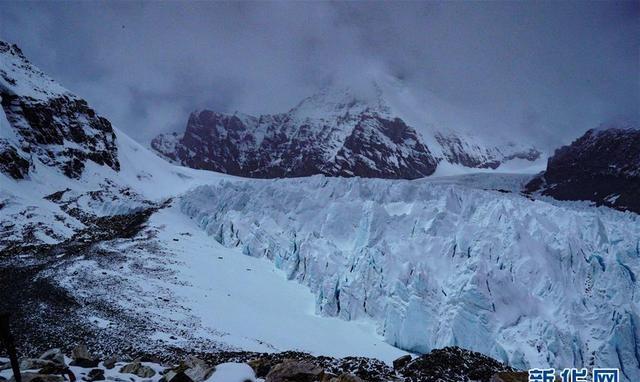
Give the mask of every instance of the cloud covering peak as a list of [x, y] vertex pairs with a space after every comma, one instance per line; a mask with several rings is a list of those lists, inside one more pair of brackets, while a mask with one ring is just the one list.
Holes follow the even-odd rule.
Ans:
[[371, 77], [388, 77], [418, 98], [415, 112], [437, 114], [436, 120], [491, 134], [522, 135], [548, 147], [564, 143], [604, 120], [621, 115], [637, 119], [640, 115], [639, 10], [638, 2], [475, 2], [381, 3], [151, 2], [79, 2], [74, 4], [5, 2], [0, 17], [0, 37], [20, 45], [31, 60], [63, 85], [83, 97], [118, 126], [140, 141], [147, 141], [157, 133], [182, 129], [190, 111], [199, 107], [231, 112], [237, 110], [252, 114], [283, 112], [326, 86], [348, 86], [362, 91]]

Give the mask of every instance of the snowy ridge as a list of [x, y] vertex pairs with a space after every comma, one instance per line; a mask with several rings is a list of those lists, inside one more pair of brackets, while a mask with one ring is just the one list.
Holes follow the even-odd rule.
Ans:
[[44, 101], [58, 97], [65, 96], [76, 98], [73, 94], [45, 74], [38, 68], [29, 62], [23, 54], [19, 47], [12, 45], [0, 40], [0, 93], [9, 94], [22, 97], [28, 97], [33, 100]]
[[315, 295], [317, 312], [349, 319], [374, 318], [387, 341], [405, 349], [422, 352], [452, 344], [488, 354], [519, 368], [611, 365], [623, 369], [629, 381], [640, 379], [638, 354], [639, 302], [637, 279], [640, 269], [640, 224], [638, 216], [605, 209], [581, 208], [530, 200], [520, 195], [426, 181], [394, 181], [314, 177], [309, 179], [234, 183], [200, 187], [181, 198], [181, 209], [219, 242], [230, 247], [241, 246], [246, 255], [269, 258], [292, 278], [309, 286]]

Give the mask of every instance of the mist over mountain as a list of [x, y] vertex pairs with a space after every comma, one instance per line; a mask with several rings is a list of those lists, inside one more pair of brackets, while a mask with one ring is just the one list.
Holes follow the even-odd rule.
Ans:
[[[547, 151], [567, 143], [591, 127], [618, 115], [638, 118], [640, 99], [637, 79], [639, 11], [637, 2], [515, 2], [504, 4], [466, 2], [454, 3], [300, 3], [296, 4], [262, 3], [81, 3], [67, 8], [44, 2], [5, 2], [0, 17], [0, 37], [18, 43], [28, 56], [73, 91], [83, 95], [96, 110], [133, 137], [146, 144], [158, 134], [184, 130], [186, 118], [195, 109], [208, 109], [232, 114], [237, 111], [252, 115], [281, 113], [326, 86], [356, 87], [373, 73], [394, 77], [422, 98], [418, 108], [431, 112], [433, 123], [474, 130], [479, 135], [502, 135], [508, 140], [524, 139]], [[454, 107], [453, 112], [433, 103], [433, 98]]]
[[326, 88], [300, 102], [285, 113], [255, 116], [240, 113], [226, 114], [209, 110], [197, 111], [190, 114], [185, 131], [159, 135], [151, 141], [151, 148], [172, 162], [194, 168], [211, 170], [241, 176], [263, 178], [296, 177], [322, 174], [330, 176], [405, 179], [416, 179], [436, 174], [441, 176], [472, 171], [476, 169], [493, 169], [508, 167], [512, 170], [541, 169], [544, 154], [528, 141], [514, 142], [486, 135], [478, 136], [468, 132], [430, 123], [431, 115], [425, 110], [416, 107], [416, 101], [404, 86], [388, 79], [377, 79], [354, 88]]

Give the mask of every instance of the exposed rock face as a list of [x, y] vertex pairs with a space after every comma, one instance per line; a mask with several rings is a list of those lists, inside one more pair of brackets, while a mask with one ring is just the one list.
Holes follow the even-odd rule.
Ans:
[[[119, 362], [120, 369], [110, 370], [103, 363], [94, 368], [78, 366], [73, 367], [73, 372], [68, 368], [44, 370], [34, 373], [25, 370], [22, 374], [24, 380], [29, 381], [62, 382], [66, 380], [91, 382], [105, 380], [121, 381], [133, 380], [133, 374], [144, 379], [162, 382], [195, 382], [187, 374], [193, 367], [211, 371], [197, 379], [231, 381], [253, 381], [258, 378], [267, 382], [388, 382], [392, 381], [449, 382], [471, 381], [494, 382], [514, 382], [525, 381], [527, 373], [517, 371], [485, 355], [455, 347], [449, 347], [433, 351], [417, 358], [395, 370], [380, 360], [362, 357], [335, 358], [324, 356], [314, 356], [306, 353], [294, 352], [270, 353], [232, 352], [221, 351], [203, 354], [208, 361], [200, 360], [191, 355], [174, 367], [168, 368], [169, 364], [175, 364], [176, 357], [158, 359], [154, 356], [139, 358], [128, 364]], [[13, 374], [5, 372], [0, 373], [0, 377], [9, 377]]]
[[0, 171], [16, 179], [25, 178], [34, 159], [47, 166], [59, 168], [67, 177], [76, 178], [81, 175], [87, 160], [119, 170], [117, 155], [116, 136], [109, 121], [99, 116], [89, 107], [87, 103], [56, 83], [28, 61], [17, 46], [0, 41], [0, 95], [3, 112], [0, 116], [0, 127], [3, 131], [0, 135]]
[[456, 347], [448, 347], [441, 349], [435, 350], [430, 353], [416, 358], [400, 370], [405, 377], [405, 381], [411, 382], [462, 381], [470, 380], [474, 381], [489, 382], [494, 374], [499, 372], [514, 371], [510, 367], [480, 353], [470, 351]]
[[91, 355], [88, 351], [87, 346], [83, 344], [79, 344], [73, 349], [71, 357], [74, 360], [69, 364], [72, 366], [78, 366], [88, 368], [96, 367], [100, 361]]
[[640, 213], [640, 130], [637, 124], [619, 122], [612, 124], [602, 125], [597, 129], [590, 130], [569, 145], [559, 148], [548, 161], [547, 170], [531, 181], [526, 187], [527, 192], [539, 192], [560, 200], [585, 200], [620, 210]]
[[[65, 382], [64, 376], [50, 374], [52, 375], [39, 374], [37, 373], [25, 372], [27, 373], [21, 373], [21, 381], [24, 382]], [[12, 376], [9, 380], [9, 382], [16, 382], [16, 379]]]
[[[315, 126], [310, 122], [299, 122], [287, 115], [263, 116], [259, 118], [220, 114], [209, 110], [191, 114], [184, 137], [180, 138], [177, 134], [157, 136], [152, 142], [152, 147], [166, 157], [189, 167], [212, 170], [241, 176], [261, 178], [296, 177], [323, 174], [331, 176], [352, 176], [413, 179], [430, 175], [435, 171], [437, 161], [425, 145], [421, 143], [415, 130], [407, 125], [400, 119], [387, 119], [374, 112], [369, 112], [356, 116], [347, 116], [335, 126]], [[340, 129], [351, 129], [345, 137], [337, 137], [344, 132]]]
[[270, 382], [320, 382], [324, 373], [322, 368], [309, 361], [286, 360], [271, 369], [271, 370], [267, 375], [265, 381]]
[[0, 139], [0, 172], [4, 173], [15, 179], [24, 179], [27, 175], [29, 171], [30, 163], [11, 143], [4, 139]]
[[328, 176], [409, 179], [421, 178], [433, 174], [440, 161], [476, 168], [495, 168], [505, 161], [516, 158], [535, 160], [541, 155], [537, 150], [511, 146], [501, 148], [470, 143], [462, 134], [436, 135], [433, 144], [439, 147], [428, 147], [421, 134], [392, 111], [380, 93], [374, 98], [361, 98], [347, 89], [322, 92], [306, 99], [287, 113], [254, 117], [238, 113], [224, 114], [207, 110], [191, 113], [184, 134], [173, 133], [158, 136], [150, 143], [153, 149], [169, 160], [189, 167], [212, 170], [245, 177], [266, 178], [296, 177], [323, 174]]
[[40, 356], [40, 359], [51, 361], [58, 364], [65, 366], [66, 366], [64, 355], [60, 349], [55, 348], [47, 351]]
[[120, 369], [120, 373], [133, 374], [138, 376], [142, 378], [148, 378], [153, 377], [156, 373], [151, 367], [143, 365], [139, 362], [133, 362], [124, 366]]

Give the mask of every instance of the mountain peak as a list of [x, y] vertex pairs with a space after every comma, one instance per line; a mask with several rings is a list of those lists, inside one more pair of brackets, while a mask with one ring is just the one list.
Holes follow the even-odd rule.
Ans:
[[601, 132], [611, 130], [640, 130], [640, 121], [630, 119], [621, 117], [618, 117], [602, 123], [597, 127], [593, 130], [597, 132]]
[[299, 119], [329, 119], [343, 116], [347, 114], [375, 113], [379, 115], [389, 116], [391, 113], [391, 108], [384, 98], [382, 89], [377, 82], [373, 81], [366, 86], [361, 86], [357, 87], [349, 86], [326, 87], [317, 93], [304, 99], [288, 112]]
[[70, 92], [44, 73], [27, 59], [20, 48], [16, 45], [0, 40], [0, 95], [12, 95], [22, 97], [28, 97], [35, 100], [44, 100], [60, 96], [74, 97]]

